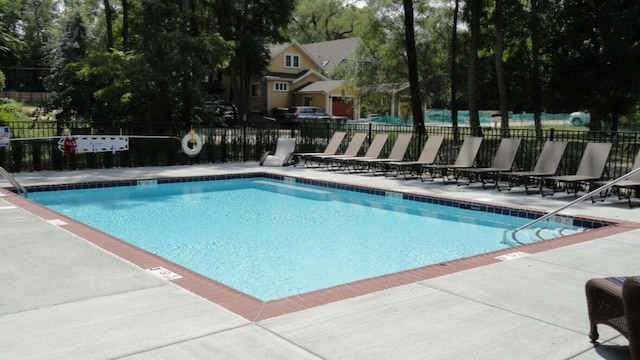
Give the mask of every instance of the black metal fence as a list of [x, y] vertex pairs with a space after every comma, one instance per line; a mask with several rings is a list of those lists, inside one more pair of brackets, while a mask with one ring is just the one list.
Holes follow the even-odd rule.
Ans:
[[[98, 129], [87, 123], [71, 123], [64, 127], [54, 122], [18, 122], [1, 124], [11, 129], [11, 147], [0, 147], [0, 165], [11, 172], [151, 166], [257, 161], [266, 151], [274, 151], [278, 137], [293, 137], [297, 139], [296, 152], [321, 152], [335, 131], [347, 131], [347, 141], [356, 132], [365, 132], [370, 140], [376, 133], [387, 133], [391, 135], [382, 156], [388, 154], [398, 133], [414, 133], [413, 127], [398, 125], [326, 123], [310, 123], [282, 124], [270, 122], [246, 122], [242, 126], [221, 128], [199, 127], [193, 129], [203, 140], [202, 150], [197, 156], [189, 157], [181, 149], [181, 140], [187, 133], [183, 126], [176, 128], [175, 124], [158, 123]], [[516, 168], [523, 170], [532, 170], [545, 140], [561, 140], [569, 143], [559, 170], [560, 174], [572, 174], [576, 171], [587, 142], [612, 142], [613, 146], [605, 172], [605, 178], [615, 178], [630, 170], [640, 147], [640, 132], [595, 132], [572, 130], [544, 130], [539, 138], [533, 129], [517, 129], [510, 130], [510, 136], [523, 139], [516, 161]], [[68, 133], [75, 135], [119, 135], [130, 136], [129, 151], [67, 154], [59, 149], [58, 139], [53, 137]], [[426, 127], [427, 134], [436, 134], [445, 136], [445, 142], [439, 156], [439, 162], [446, 163], [454, 162], [463, 139], [471, 134], [470, 128], [459, 128], [456, 134], [451, 127]], [[478, 166], [489, 167], [502, 137], [499, 128], [483, 128], [484, 140], [477, 161]], [[407, 154], [407, 159], [417, 159], [426, 138], [415, 134]]]

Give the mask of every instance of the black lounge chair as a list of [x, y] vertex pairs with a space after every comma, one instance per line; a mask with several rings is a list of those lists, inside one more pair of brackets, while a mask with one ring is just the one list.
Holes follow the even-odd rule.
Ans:
[[[552, 195], [562, 187], [569, 193], [574, 193], [577, 198], [577, 192], [583, 189], [589, 189], [592, 182], [597, 181], [601, 179], [612, 147], [612, 143], [599, 143], [589, 142], [586, 147], [577, 171], [574, 175], [555, 176], [543, 177], [540, 188], [542, 196], [548, 195]], [[550, 192], [545, 191], [546, 188], [550, 189]]]
[[335, 132], [331, 138], [323, 152], [319, 152], [293, 153], [292, 156], [299, 163], [300, 159], [304, 160], [304, 165], [306, 166], [310, 164], [307, 160], [314, 156], [331, 155], [335, 155], [337, 152], [346, 135], [346, 132]]
[[389, 134], [376, 134], [365, 154], [362, 156], [339, 156], [331, 158], [329, 166], [331, 170], [336, 170], [340, 169], [349, 165], [351, 161], [357, 160], [368, 159], [377, 159], [382, 151], [386, 142], [388, 141]]
[[[490, 167], [480, 168], [466, 168], [458, 170], [458, 176], [456, 179], [457, 185], [468, 185], [474, 181], [481, 181], [483, 189], [486, 188], [489, 179], [493, 186], [491, 187], [495, 187], [499, 176], [501, 172], [511, 171], [513, 166], [518, 149], [521, 143], [521, 139], [517, 138], [503, 138], [501, 141], [495, 156]], [[461, 179], [466, 174], [466, 181], [462, 183]]]
[[372, 171], [375, 176], [378, 170], [386, 173], [386, 163], [404, 160], [405, 155], [410, 144], [413, 134], [404, 133], [403, 134], [399, 134], [387, 158], [372, 158], [354, 159], [349, 162], [354, 172], [361, 171]]
[[[508, 187], [504, 186], [502, 181], [496, 182], [496, 188], [500, 191], [505, 190], [509, 190], [513, 187], [523, 185], [527, 194], [540, 192], [540, 182], [543, 177], [555, 175], [563, 156], [567, 146], [567, 142], [563, 141], [546, 141], [536, 163], [535, 168], [531, 171], [523, 171], [501, 172], [499, 180], [504, 180]], [[529, 185], [535, 181], [535, 191], [531, 193]]]
[[[612, 192], [617, 194], [620, 201], [625, 196], [628, 201], [629, 207], [633, 207], [639, 205], [632, 202], [632, 198], [634, 193], [638, 194], [640, 190], [640, 172], [638, 172], [620, 181], [612, 186]], [[640, 168], [640, 150], [639, 150], [632, 166], [631, 172], [632, 171]], [[599, 200], [604, 201], [609, 191], [605, 190], [601, 195], [592, 197], [592, 202]], [[607, 183], [606, 181], [599, 181], [592, 184], [595, 189]]]
[[342, 155], [332, 155], [328, 154], [314, 155], [308, 156], [306, 160], [311, 164], [314, 163], [317, 165], [310, 165], [314, 167], [327, 166], [334, 158], [347, 157], [351, 157], [356, 156], [359, 152], [366, 139], [367, 135], [364, 133], [355, 133], [345, 151]]
[[443, 142], [444, 138], [443, 136], [436, 135], [432, 135], [427, 138], [420, 155], [416, 161], [406, 161], [390, 162], [386, 164], [388, 172], [390, 170], [395, 170], [395, 174], [392, 176], [397, 176], [400, 172], [405, 179], [409, 179], [408, 174], [416, 173], [418, 177], [422, 173], [424, 165], [429, 165], [434, 163]]
[[[431, 181], [433, 180], [435, 173], [439, 172], [445, 184], [455, 182], [455, 180], [449, 182], [450, 176], [455, 179], [458, 170], [461, 169], [473, 167], [483, 140], [483, 137], [467, 137], [464, 141], [460, 149], [457, 157], [455, 163], [451, 164], [439, 164], [423, 165], [429, 172]], [[425, 180], [422, 175], [420, 175], [421, 182]]]

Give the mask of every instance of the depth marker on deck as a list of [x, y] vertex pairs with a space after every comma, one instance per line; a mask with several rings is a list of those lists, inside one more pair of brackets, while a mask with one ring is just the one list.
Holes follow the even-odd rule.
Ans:
[[182, 276], [178, 274], [166, 269], [162, 267], [156, 267], [147, 269], [145, 269], [149, 272], [162, 279], [169, 281], [182, 278]]
[[513, 252], [515, 253], [511, 253], [503, 255], [496, 257], [496, 259], [504, 261], [516, 259], [524, 257], [526, 257], [530, 254], [522, 252], [521, 252]]
[[51, 219], [46, 221], [52, 224], [57, 226], [61, 226], [68, 225], [65, 221], [58, 219]]

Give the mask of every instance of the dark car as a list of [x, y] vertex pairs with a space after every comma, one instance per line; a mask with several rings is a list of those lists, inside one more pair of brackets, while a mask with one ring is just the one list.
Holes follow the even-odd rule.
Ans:
[[278, 108], [274, 113], [277, 120], [284, 121], [311, 121], [346, 120], [346, 117], [328, 115], [323, 109], [312, 106], [295, 106], [288, 108]]
[[212, 112], [221, 117], [226, 124], [230, 124], [235, 123], [239, 120], [239, 114], [237, 108], [234, 103], [229, 101], [223, 100], [216, 100], [214, 101], [207, 101], [204, 107], [205, 111]]

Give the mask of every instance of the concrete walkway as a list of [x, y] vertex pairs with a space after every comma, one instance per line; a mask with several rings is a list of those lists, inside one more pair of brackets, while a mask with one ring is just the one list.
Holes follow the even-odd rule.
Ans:
[[[631, 230], [623, 233], [390, 289], [256, 322], [251, 322], [150, 273], [27, 211], [15, 204], [15, 195], [0, 188], [0, 359], [432, 359], [628, 359], [627, 340], [612, 329], [600, 326], [602, 346], [594, 347], [587, 338], [588, 326], [584, 285], [589, 278], [616, 275], [640, 274], [640, 230]], [[462, 187], [409, 180], [337, 173], [301, 168], [263, 168], [250, 163], [151, 168], [14, 174], [23, 186], [42, 184], [236, 173], [242, 171], [265, 171], [407, 191], [550, 210], [574, 199], [559, 193], [552, 197], [528, 196], [518, 189], [502, 193], [473, 186]], [[602, 203], [580, 203], [565, 212], [627, 221], [639, 221], [639, 212], [614, 198]], [[0, 187], [9, 185], [0, 179]]]

